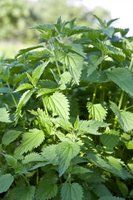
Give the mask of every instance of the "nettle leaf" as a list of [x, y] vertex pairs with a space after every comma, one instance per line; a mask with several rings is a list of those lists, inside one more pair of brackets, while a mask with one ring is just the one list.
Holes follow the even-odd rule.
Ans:
[[62, 200], [83, 200], [83, 191], [82, 186], [77, 183], [71, 183], [73, 184], [69, 183], [65, 183], [62, 185], [61, 192], [61, 196]]
[[133, 139], [128, 142], [126, 144], [127, 149], [132, 149], [133, 151]]
[[90, 102], [87, 103], [87, 108], [89, 112], [90, 115], [88, 116], [91, 118], [98, 121], [103, 121], [105, 118], [107, 114], [107, 112], [103, 106], [99, 103], [98, 104], [94, 104]]
[[47, 63], [42, 63], [42, 64], [35, 68], [32, 74], [32, 81], [34, 84], [35, 86], [43, 73], [44, 71], [44, 70], [48, 64], [50, 62], [45, 62]]
[[103, 196], [102, 198], [101, 196], [99, 200], [126, 200], [124, 198], [112, 196], [113, 197], [109, 196]]
[[42, 130], [36, 129], [30, 129], [32, 130], [28, 130], [30, 131], [23, 134], [23, 139], [21, 144], [20, 144], [15, 151], [15, 155], [18, 156], [24, 154], [22, 153], [27, 153], [27, 152], [32, 150], [32, 149], [36, 148], [43, 142], [45, 137], [44, 136], [44, 132]]
[[76, 53], [84, 58], [86, 57], [86, 53], [85, 55], [82, 45], [78, 43], [79, 44], [75, 43], [71, 43], [71, 52], [72, 52]]
[[133, 73], [126, 68], [113, 68], [113, 69], [109, 71], [110, 70], [106, 71], [108, 78], [114, 82], [116, 84], [123, 90], [130, 95], [133, 96], [133, 86], [132, 88], [133, 82]]
[[120, 111], [117, 106], [114, 102], [110, 101], [110, 107], [111, 109], [114, 113], [118, 119], [120, 124], [121, 124], [122, 128], [124, 126], [121, 116]]
[[65, 62], [68, 67], [70, 73], [73, 78], [74, 82], [77, 84], [79, 84], [82, 70], [83, 68], [83, 57], [77, 54], [73, 53], [68, 53], [66, 57], [65, 58]]
[[104, 57], [100, 57], [99, 59], [99, 57], [95, 55], [92, 55], [89, 57], [88, 66], [86, 66], [87, 68], [87, 76], [89, 77], [98, 67], [102, 62], [104, 59]]
[[99, 167], [113, 174], [118, 177], [122, 178], [124, 180], [130, 178], [132, 178], [132, 175], [122, 166], [123, 164], [120, 160], [110, 156], [109, 158], [108, 156], [108, 162], [105, 158], [104, 160], [100, 155], [97, 155], [93, 153], [89, 153], [88, 155], [88, 159], [95, 165], [98, 167]]
[[133, 113], [132, 113], [128, 111], [122, 111], [120, 112], [121, 116], [121, 119], [123, 122], [122, 126], [125, 132], [131, 131], [133, 128]]
[[9, 112], [5, 109], [7, 108], [2, 107], [4, 108], [0, 108], [0, 122], [10, 123], [11, 121], [9, 116]]
[[76, 130], [77, 130], [79, 134], [84, 134], [82, 133], [86, 134], [84, 133], [96, 135], [101, 135], [101, 133], [97, 130], [101, 127], [107, 127], [108, 125], [109, 124], [100, 121], [92, 120], [79, 120], [78, 124], [76, 128]]
[[128, 187], [125, 185], [127, 184], [119, 180], [116, 181], [118, 182], [116, 182], [120, 191], [121, 191], [121, 194], [125, 197], [127, 197], [129, 192]]
[[43, 148], [42, 152], [42, 156], [43, 156], [46, 162], [53, 164], [58, 164], [58, 160], [56, 151], [57, 145], [51, 145], [49, 146], [48, 146], [44, 148]]
[[23, 49], [20, 50], [16, 56], [17, 57], [30, 51], [35, 49], [43, 47], [43, 45], [39, 45], [31, 47], [30, 47]]
[[70, 165], [70, 161], [80, 152], [80, 148], [79, 148], [78, 144], [70, 142], [62, 142], [59, 144], [58, 145], [56, 149], [56, 151], [58, 159], [59, 170], [59, 174], [61, 177], [69, 166]]
[[63, 94], [59, 92], [55, 92], [53, 95], [49, 96], [43, 98], [44, 106], [45, 106], [50, 110], [52, 111], [54, 115], [58, 115], [63, 118], [65, 119], [69, 119], [69, 103], [66, 96]]
[[105, 196], [109, 196], [112, 197], [112, 194], [104, 184], [98, 184], [97, 186], [97, 184], [93, 186], [93, 189], [92, 189], [95, 194], [99, 197]]
[[106, 150], [112, 151], [114, 147], [116, 147], [118, 144], [120, 140], [119, 139], [119, 135], [111, 134], [102, 134], [100, 137], [100, 139], [102, 143], [106, 148]]
[[25, 156], [23, 160], [22, 159], [23, 164], [26, 164], [31, 162], [35, 162], [44, 161], [44, 158], [38, 153], [35, 152], [31, 153]]
[[12, 200], [34, 200], [35, 191], [35, 187], [34, 186], [30, 186], [20, 185], [22, 186], [17, 186], [10, 191], [9, 194], [9, 199]]
[[57, 184], [52, 181], [52, 177], [50, 177], [50, 180], [45, 179], [41, 181], [40, 182], [37, 189], [36, 194], [36, 200], [47, 200], [52, 199], [56, 196], [58, 191], [58, 187]]
[[125, 132], [131, 131], [133, 128], [133, 119], [132, 121], [133, 117], [133, 113], [132, 113], [128, 111], [123, 111], [125, 110], [120, 111], [116, 104], [114, 102], [110, 102], [111, 104], [111, 106], [110, 107], [117, 117], [120, 124], [122, 128]]
[[59, 84], [64, 85], [65, 85], [71, 82], [72, 78], [71, 74], [70, 73], [66, 71], [67, 72], [65, 72], [60, 75], [60, 79]]
[[17, 89], [14, 91], [17, 92], [24, 90], [27, 90], [32, 88], [34, 87], [30, 84], [28, 83], [24, 83], [20, 85], [19, 85]]
[[6, 154], [4, 154], [5, 159], [8, 165], [13, 168], [15, 169], [17, 167], [18, 163], [17, 164], [17, 159], [10, 155]]
[[25, 105], [29, 100], [34, 92], [34, 88], [33, 90], [28, 90], [25, 92], [24, 92], [19, 101], [17, 107], [15, 116], [16, 118], [17, 121], [18, 119], [21, 115], [21, 111], [23, 106], [25, 106]]
[[75, 124], [74, 125], [75, 130], [79, 132], [79, 133], [83, 133], [87, 132], [88, 134], [88, 129], [90, 125], [90, 121], [84, 120], [76, 120]]
[[89, 169], [81, 166], [76, 165], [78, 166], [73, 166], [70, 170], [71, 174], [82, 174], [91, 173], [93, 172]]
[[2, 138], [2, 143], [7, 146], [8, 145], [19, 137], [21, 133], [21, 131], [14, 130], [10, 130], [6, 132], [5, 133]]
[[122, 49], [116, 47], [110, 44], [106, 44], [102, 41], [98, 41], [100, 42], [95, 42], [93, 43], [95, 47], [96, 46], [99, 50], [101, 50], [104, 55], [106, 55], [106, 54], [118, 60], [119, 61], [124, 61], [125, 59], [125, 55], [122, 50]]
[[10, 174], [3, 174], [5, 175], [0, 175], [0, 193], [6, 192], [12, 184], [14, 180], [14, 177]]
[[125, 166], [124, 162], [119, 159], [112, 156], [108, 156], [107, 159], [109, 163], [111, 166], [112, 168], [113, 166], [112, 174], [113, 172], [116, 176], [116, 174], [123, 179], [126, 179], [131, 178], [132, 180], [133, 177], [127, 170], [125, 167]]
[[37, 96], [37, 98], [44, 95], [51, 94], [55, 92], [56, 92], [57, 89], [55, 88], [43, 88], [39, 89], [37, 93], [38, 93]]
[[6, 94], [7, 92], [7, 95], [10, 91], [8, 87], [1, 87], [0, 89], [0, 93]]

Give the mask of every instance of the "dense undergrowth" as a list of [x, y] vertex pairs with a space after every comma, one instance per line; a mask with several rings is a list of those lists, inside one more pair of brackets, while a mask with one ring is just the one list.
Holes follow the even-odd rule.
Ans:
[[133, 147], [132, 131], [133, 127], [133, 109], [132, 105], [133, 89], [133, 38], [126, 36], [128, 29], [113, 28], [112, 24], [114, 20], [107, 22], [102, 22], [99, 18], [99, 29], [95, 30], [87, 27], [80, 27], [75, 25], [75, 21], [63, 22], [59, 18], [57, 23], [39, 26], [34, 28], [40, 32], [41, 43], [37, 46], [21, 50], [15, 58], [10, 60], [1, 60], [0, 65], [0, 138], [1, 142], [0, 147], [0, 199], [5, 200], [72, 200], [112, 200], [133, 199], [133, 193], [132, 187], [133, 169], [132, 151]]

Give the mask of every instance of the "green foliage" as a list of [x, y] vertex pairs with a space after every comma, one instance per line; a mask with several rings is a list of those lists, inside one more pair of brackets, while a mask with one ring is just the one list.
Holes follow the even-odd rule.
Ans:
[[56, 115], [54, 116], [58, 115], [63, 118], [65, 119], [69, 119], [69, 103], [66, 97], [66, 95], [65, 97], [62, 93], [56, 92], [52, 94], [52, 95], [44, 97], [43, 99], [44, 105], [47, 109], [52, 111], [53, 115]]
[[133, 86], [132, 88], [133, 82], [133, 75], [131, 71], [128, 70], [130, 69], [123, 68], [125, 69], [121, 68], [114, 68], [116, 69], [112, 69], [112, 70], [107, 72], [107, 74], [109, 78], [110, 79], [115, 83], [123, 90], [128, 93], [132, 96], [133, 96]]
[[15, 156], [16, 155], [18, 156], [24, 154], [22, 153], [27, 153], [27, 152], [32, 150], [32, 149], [37, 147], [43, 142], [44, 138], [44, 134], [42, 130], [40, 130], [33, 128], [35, 129], [30, 129], [29, 132], [24, 133], [23, 135], [22, 142], [17, 148], [15, 152]]
[[56, 178], [54, 175], [53, 177], [51, 176], [50, 175], [49, 180], [45, 179], [40, 181], [40, 182], [37, 189], [36, 194], [36, 199], [44, 200], [48, 200], [53, 198], [57, 195], [58, 189], [58, 187], [56, 183]]
[[83, 194], [82, 187], [77, 183], [71, 183], [73, 184], [68, 183], [64, 183], [61, 190], [61, 194], [62, 200], [82, 200], [83, 198]]
[[18, 138], [21, 133], [21, 131], [14, 130], [10, 130], [6, 132], [5, 133], [2, 138], [2, 144], [7, 145], [8, 145], [12, 142]]
[[9, 188], [13, 182], [14, 178], [11, 174], [3, 174], [5, 175], [1, 175], [0, 178], [0, 193], [6, 192]]
[[41, 38], [43, 42], [37, 46], [21, 50], [14, 59], [8, 60], [1, 60], [0, 77], [0, 126], [1, 130], [0, 135], [0, 199], [5, 200], [44, 200], [86, 200], [90, 199], [99, 200], [107, 200], [132, 199], [132, 192], [133, 166], [132, 161], [133, 137], [132, 133], [133, 129], [132, 89], [133, 75], [133, 60], [132, 56], [133, 52], [132, 39], [126, 36], [127, 30], [114, 28], [112, 24], [114, 20], [108, 22], [104, 22], [98, 19], [100, 24], [97, 30], [82, 26], [76, 26], [75, 20], [64, 22], [59, 18], [57, 23], [37, 26], [36, 28], [40, 33]]
[[70, 165], [70, 161], [78, 154], [80, 150], [78, 145], [76, 143], [62, 142], [62, 143], [58, 145], [56, 150], [57, 152], [58, 161], [59, 165], [59, 174], [60, 176], [63, 175], [66, 170], [69, 166]]
[[103, 107], [101, 104], [95, 104], [88, 102], [87, 106], [89, 113], [89, 118], [95, 119], [95, 120], [99, 121], [103, 121], [105, 119], [107, 112]]
[[6, 108], [0, 108], [0, 122], [3, 122], [8, 123], [12, 121], [10, 120], [8, 110], [7, 112]]
[[35, 187], [33, 186], [27, 186], [23, 185], [21, 186], [17, 186], [11, 190], [10, 195], [9, 197], [8, 195], [8, 199], [15, 200], [25, 200], [23, 199], [28, 200], [33, 200], [34, 198], [35, 191]]

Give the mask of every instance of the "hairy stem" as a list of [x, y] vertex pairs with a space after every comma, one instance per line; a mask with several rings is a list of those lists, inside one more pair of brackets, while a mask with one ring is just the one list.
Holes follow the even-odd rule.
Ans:
[[96, 86], [93, 93], [92, 102], [93, 103], [94, 103], [96, 96], [97, 91], [97, 87]]
[[124, 91], [122, 91], [121, 94], [119, 101], [118, 108], [121, 109], [123, 101], [124, 95]]
[[11, 90], [9, 83], [7, 83], [7, 84], [9, 91], [10, 94], [14, 103], [15, 107], [17, 107], [17, 103], [15, 98]]

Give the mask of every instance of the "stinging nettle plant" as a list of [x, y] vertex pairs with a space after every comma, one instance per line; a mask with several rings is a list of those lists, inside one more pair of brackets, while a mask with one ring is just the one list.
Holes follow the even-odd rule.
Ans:
[[56, 24], [52, 24], [40, 25], [34, 28], [40, 32], [41, 44], [27, 49], [22, 49], [14, 59], [1, 59], [0, 66], [0, 125], [1, 129], [0, 138], [1, 142], [0, 147], [0, 199], [5, 200], [96, 200], [112, 200], [133, 199], [133, 193], [132, 184], [133, 176], [133, 162], [132, 158], [133, 142], [132, 134], [133, 126], [133, 108], [132, 104], [133, 90], [133, 38], [127, 36], [128, 29], [113, 28], [112, 24], [115, 20], [104, 22], [97, 18], [99, 22], [99, 29], [92, 29], [86, 26], [76, 26], [75, 20], [64, 22], [59, 18]]

